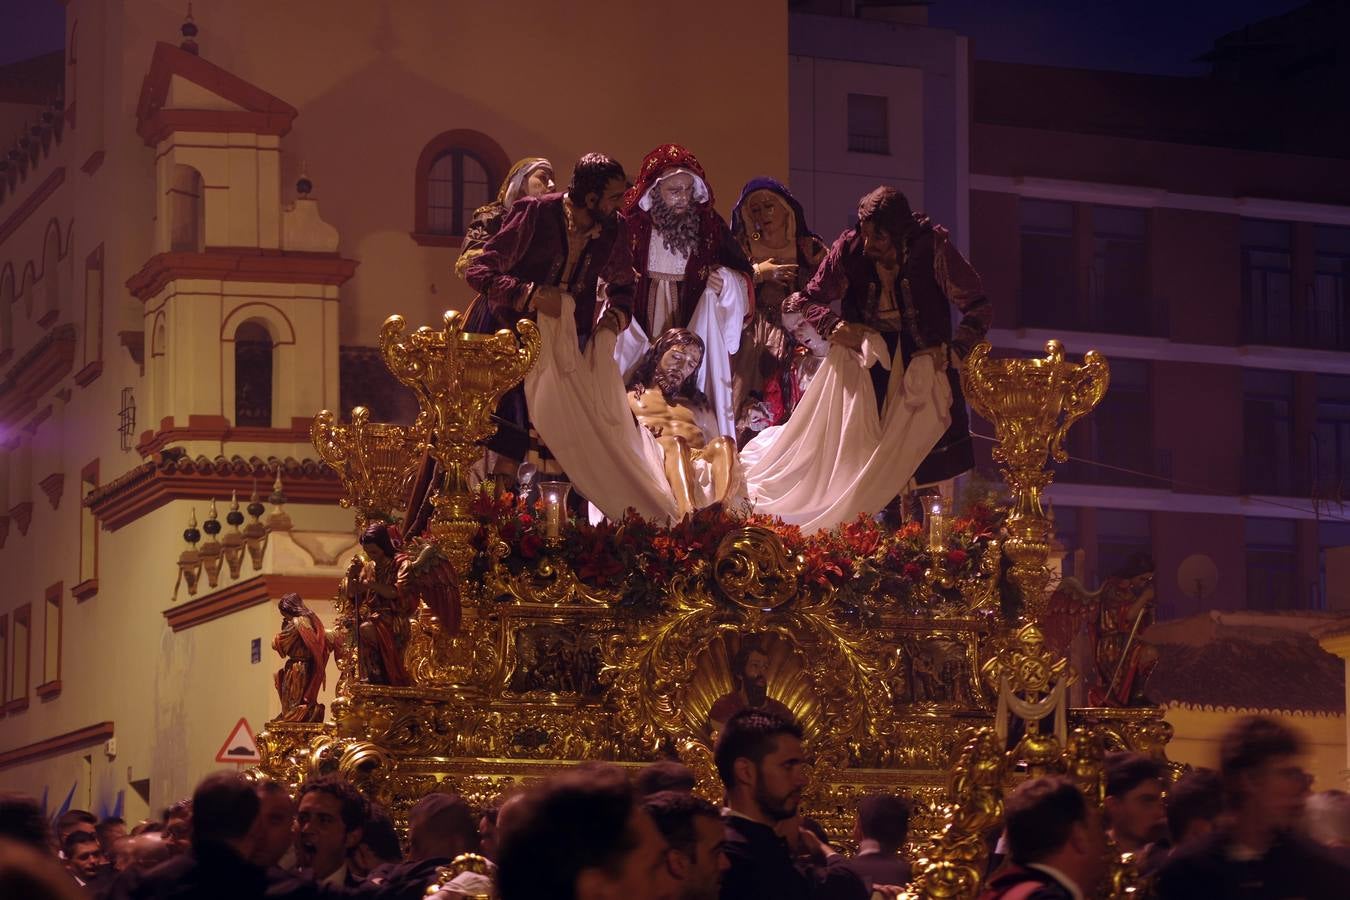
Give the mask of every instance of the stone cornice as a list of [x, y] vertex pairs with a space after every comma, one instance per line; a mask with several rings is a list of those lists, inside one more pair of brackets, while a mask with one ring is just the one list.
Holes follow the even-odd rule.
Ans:
[[0, 770], [104, 742], [114, 736], [114, 722], [106, 721], [40, 741], [0, 752]]
[[306, 253], [251, 249], [212, 249], [202, 252], [170, 252], [158, 254], [150, 258], [137, 273], [127, 280], [126, 285], [133, 295], [143, 302], [157, 295], [172, 281], [186, 279], [339, 285], [351, 278], [359, 263], [331, 254]]
[[280, 462], [284, 493], [289, 503], [336, 504], [344, 494], [336, 473], [317, 460], [243, 458], [238, 456], [227, 458], [188, 457], [184, 451], [175, 448], [159, 453], [156, 459], [143, 463], [114, 480], [92, 491], [84, 500], [104, 529], [114, 531], [174, 500], [187, 499], [198, 500], [227, 499], [233, 490], [243, 499], [256, 483], [265, 494]]
[[164, 610], [163, 614], [170, 627], [176, 632], [199, 625], [266, 602], [279, 600], [285, 593], [294, 592], [307, 600], [331, 599], [337, 591], [338, 579], [332, 576], [316, 576], [265, 574], [241, 581], [203, 597]]

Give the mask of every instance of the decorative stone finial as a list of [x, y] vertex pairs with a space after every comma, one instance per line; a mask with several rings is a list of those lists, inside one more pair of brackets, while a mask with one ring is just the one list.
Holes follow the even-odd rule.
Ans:
[[190, 512], [188, 527], [184, 530], [183, 535], [184, 539], [188, 545], [194, 547], [201, 540], [201, 534], [197, 527], [197, 522], [195, 514], [195, 508], [192, 508]]
[[180, 43], [180, 48], [185, 51], [197, 55], [198, 51], [198, 45], [195, 39], [199, 31], [192, 16], [192, 5], [189, 1], [187, 14], [184, 22], [180, 29], [183, 39]]

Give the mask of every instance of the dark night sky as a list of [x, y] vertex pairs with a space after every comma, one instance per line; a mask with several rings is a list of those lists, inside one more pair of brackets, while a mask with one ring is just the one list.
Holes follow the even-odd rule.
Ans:
[[[1205, 73], [1205, 67], [1189, 61], [1211, 47], [1214, 38], [1250, 22], [1287, 11], [1301, 4], [1302, 0], [932, 0], [929, 23], [972, 36], [976, 57], [996, 60], [1184, 75]], [[64, 10], [59, 0], [0, 0], [0, 65], [61, 48]]]

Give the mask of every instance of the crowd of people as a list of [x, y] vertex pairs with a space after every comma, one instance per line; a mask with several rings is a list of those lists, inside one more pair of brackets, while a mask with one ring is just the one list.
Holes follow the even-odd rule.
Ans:
[[[190, 799], [170, 805], [159, 819], [134, 826], [71, 809], [50, 825], [36, 801], [18, 794], [0, 795], [0, 897], [136, 900], [187, 898], [455, 897], [701, 900], [865, 899], [896, 896], [913, 875], [906, 853], [911, 807], [902, 797], [876, 793], [859, 801], [848, 857], [798, 807], [811, 775], [799, 725], [770, 713], [747, 709], [730, 718], [713, 754], [723, 789], [720, 806], [697, 794], [694, 773], [675, 761], [656, 762], [630, 775], [612, 764], [584, 763], [477, 811], [457, 794], [431, 792], [408, 810], [406, 841], [389, 815], [342, 778], [329, 774], [304, 783], [294, 798], [283, 786], [226, 771], [206, 776]], [[1298, 733], [1268, 716], [1240, 720], [1222, 740], [1218, 770], [1193, 770], [1169, 785], [1167, 770], [1157, 760], [1130, 752], [1108, 756], [1100, 806], [1067, 776], [1025, 779], [1009, 796], [980, 900], [1077, 900], [1097, 894], [1118, 856], [1136, 868], [1148, 891], [1161, 898], [1344, 898], [1350, 884], [1350, 795], [1334, 790], [1308, 796], [1310, 781], [1299, 761], [1305, 747]]]

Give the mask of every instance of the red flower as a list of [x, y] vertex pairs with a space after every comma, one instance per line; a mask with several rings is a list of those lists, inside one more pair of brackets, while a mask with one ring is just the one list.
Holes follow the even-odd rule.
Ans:
[[521, 526], [526, 527], [533, 525], [534, 519], [532, 515], [528, 513], [521, 513], [519, 517], [519, 522]]
[[918, 582], [922, 579], [924, 571], [923, 567], [916, 563], [910, 562], [903, 565], [902, 573], [905, 578], [913, 582]]
[[897, 530], [896, 535], [897, 539], [911, 539], [922, 535], [922, 526], [920, 523], [911, 521], [903, 525]]
[[519, 551], [521, 556], [527, 559], [532, 559], [537, 557], [543, 545], [542, 539], [536, 533], [530, 532], [522, 536], [519, 546]]
[[970, 555], [964, 549], [953, 549], [947, 552], [947, 559], [952, 565], [959, 566], [964, 565], [967, 561]]

